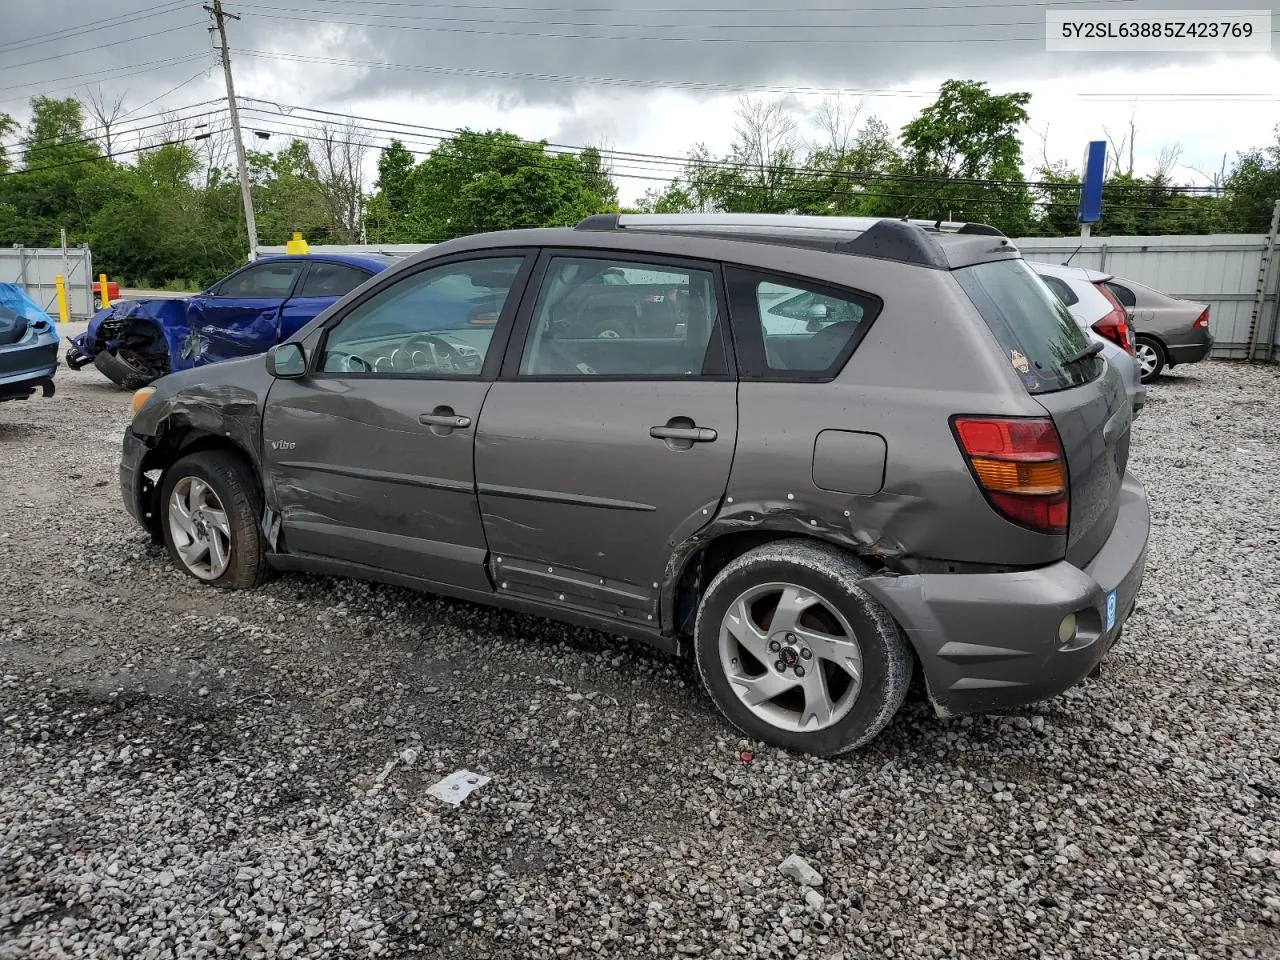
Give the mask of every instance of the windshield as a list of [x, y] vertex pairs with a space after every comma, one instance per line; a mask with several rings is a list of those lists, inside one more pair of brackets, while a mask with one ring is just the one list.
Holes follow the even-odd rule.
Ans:
[[1098, 356], [1087, 356], [1073, 362], [1090, 344], [1089, 338], [1074, 321], [1065, 306], [1023, 260], [1002, 260], [954, 270], [954, 276], [976, 307], [1026, 388], [1032, 394], [1052, 392], [1082, 385], [1095, 379], [1102, 371], [1104, 362]]

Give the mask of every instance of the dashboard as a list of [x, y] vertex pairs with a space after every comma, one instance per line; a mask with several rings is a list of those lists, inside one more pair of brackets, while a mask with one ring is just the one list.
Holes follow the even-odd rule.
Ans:
[[467, 331], [465, 336], [451, 331], [415, 334], [407, 339], [400, 336], [335, 344], [326, 348], [322, 368], [326, 372], [367, 374], [372, 373], [395, 373], [441, 375], [477, 375], [482, 367], [491, 331]]

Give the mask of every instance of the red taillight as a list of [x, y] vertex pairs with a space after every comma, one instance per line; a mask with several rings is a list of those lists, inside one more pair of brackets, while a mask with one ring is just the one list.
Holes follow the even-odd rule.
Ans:
[[959, 445], [967, 458], [976, 480], [993, 507], [1009, 520], [1043, 533], [1060, 534], [1067, 532], [1069, 510], [1069, 494], [1065, 459], [1057, 432], [1049, 418], [955, 417], [952, 422]]
[[1207, 307], [1196, 320], [1192, 326], [1196, 329], [1208, 329], [1209, 325], [1209, 310]]
[[1100, 335], [1106, 338], [1132, 355], [1134, 351], [1134, 342], [1127, 312], [1121, 303], [1105, 285], [1099, 283], [1094, 286], [1108, 301], [1112, 308], [1108, 314], [1093, 324], [1093, 329]]

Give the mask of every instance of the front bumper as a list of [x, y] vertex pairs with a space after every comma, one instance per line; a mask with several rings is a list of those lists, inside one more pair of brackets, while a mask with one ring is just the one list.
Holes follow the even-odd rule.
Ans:
[[[927, 574], [895, 577], [875, 576], [859, 583], [892, 612], [916, 648], [935, 709], [944, 716], [1020, 706], [1054, 697], [1084, 679], [1106, 655], [1133, 609], [1145, 569], [1150, 522], [1148, 501], [1141, 483], [1127, 474], [1121, 487], [1119, 511], [1112, 535], [1084, 569], [1063, 561], [1036, 570], [991, 574]], [[1075, 614], [1078, 626], [1074, 639], [1064, 644], [1059, 641], [1059, 626], [1068, 614]], [[1107, 625], [1108, 599], [1114, 590], [1114, 623]]]
[[120, 480], [122, 500], [129, 515], [156, 537], [159, 527], [158, 518], [155, 514], [155, 486], [145, 474], [145, 459], [151, 448], [144, 437], [127, 428], [124, 437], [120, 468]]

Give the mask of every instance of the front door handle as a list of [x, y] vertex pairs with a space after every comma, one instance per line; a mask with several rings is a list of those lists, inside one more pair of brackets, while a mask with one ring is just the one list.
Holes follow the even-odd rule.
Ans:
[[446, 436], [456, 429], [465, 429], [471, 426], [471, 418], [456, 414], [451, 406], [438, 406], [429, 414], [421, 414], [418, 419], [421, 424], [431, 427], [431, 432], [438, 436]]
[[649, 432], [650, 436], [655, 439], [695, 442], [714, 442], [718, 437], [717, 431], [710, 428], [671, 426], [652, 426]]
[[423, 414], [419, 418], [419, 422], [424, 425], [446, 427], [457, 429], [463, 429], [470, 426], [471, 422], [469, 417], [454, 415]]

